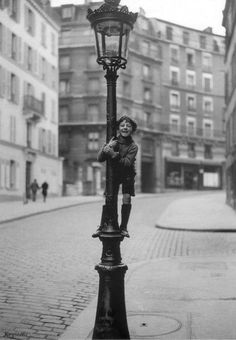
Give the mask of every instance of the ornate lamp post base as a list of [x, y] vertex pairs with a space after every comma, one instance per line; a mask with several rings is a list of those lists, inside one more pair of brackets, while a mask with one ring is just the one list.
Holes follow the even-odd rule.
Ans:
[[[127, 266], [123, 264], [108, 266], [100, 264], [95, 267], [99, 274], [99, 289], [97, 309], [96, 317], [93, 335], [93, 339], [130, 339], [127, 322], [126, 315], [125, 301], [124, 286], [124, 278]], [[120, 243], [119, 236], [115, 242]]]

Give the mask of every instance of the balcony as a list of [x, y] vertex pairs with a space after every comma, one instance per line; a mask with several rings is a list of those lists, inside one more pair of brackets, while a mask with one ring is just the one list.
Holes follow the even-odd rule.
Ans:
[[34, 121], [38, 121], [44, 117], [44, 105], [43, 101], [41, 101], [35, 98], [34, 96], [30, 95], [25, 95], [24, 98], [23, 113], [25, 117], [29, 120]]

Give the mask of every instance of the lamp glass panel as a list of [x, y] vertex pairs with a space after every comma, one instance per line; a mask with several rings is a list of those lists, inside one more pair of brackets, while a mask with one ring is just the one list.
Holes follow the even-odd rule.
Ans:
[[98, 53], [98, 57], [113, 58], [121, 57], [126, 58], [127, 53], [128, 39], [131, 28], [130, 26], [119, 21], [112, 20], [108, 20], [103, 22], [99, 22], [96, 26], [95, 30], [97, 34], [97, 39], [98, 47], [97, 45]]

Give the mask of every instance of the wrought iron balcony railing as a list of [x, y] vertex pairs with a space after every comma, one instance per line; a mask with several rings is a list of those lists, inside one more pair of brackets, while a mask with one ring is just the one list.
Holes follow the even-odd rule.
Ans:
[[44, 105], [43, 101], [41, 101], [35, 98], [34, 96], [30, 95], [26, 95], [24, 96], [24, 100], [23, 111], [25, 116], [30, 120], [40, 120], [44, 115]]

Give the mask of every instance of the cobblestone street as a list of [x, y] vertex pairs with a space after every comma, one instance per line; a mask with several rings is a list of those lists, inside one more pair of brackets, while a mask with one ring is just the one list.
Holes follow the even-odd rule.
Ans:
[[[96, 295], [98, 287], [98, 276], [93, 266], [99, 262], [101, 254], [101, 242], [90, 237], [100, 220], [101, 204], [93, 203], [81, 206], [70, 208], [9, 223], [2, 227], [0, 245], [1, 249], [0, 270], [0, 337], [6, 339], [57, 339]], [[138, 198], [134, 200], [130, 226], [130, 239], [125, 239], [121, 246], [123, 261], [128, 265], [151, 259], [176, 256], [215, 255], [223, 255], [236, 254], [236, 235], [232, 233], [215, 233], [163, 230], [155, 227], [155, 222], [158, 216], [170, 202], [182, 195], [176, 194], [157, 195], [149, 198]]]

